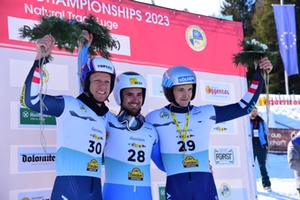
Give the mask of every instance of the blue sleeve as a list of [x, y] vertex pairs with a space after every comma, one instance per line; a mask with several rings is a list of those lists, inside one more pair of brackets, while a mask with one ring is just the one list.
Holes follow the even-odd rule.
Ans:
[[155, 143], [152, 148], [151, 158], [152, 160], [155, 164], [160, 170], [165, 172], [165, 170], [162, 160], [160, 150], [160, 143], [159, 141]]
[[[40, 85], [40, 75], [39, 71], [41, 70], [40, 67], [41, 62], [40, 60], [36, 60], [33, 65], [25, 81], [20, 99], [20, 102], [23, 106], [28, 108], [37, 112], [40, 112], [40, 107], [44, 108], [43, 109], [43, 114], [51, 115], [57, 117], [61, 115], [64, 109], [64, 98], [61, 96], [52, 96], [44, 94], [43, 93], [40, 97], [39, 91]], [[42, 98], [42, 100], [43, 104], [41, 104], [40, 98]], [[46, 59], [45, 63], [49, 62]]]
[[78, 70], [80, 73], [80, 71], [82, 67], [83, 66], [87, 63], [88, 59], [88, 44], [87, 42], [84, 46], [79, 49], [78, 56], [77, 65], [78, 63]]
[[249, 114], [255, 106], [261, 92], [264, 82], [264, 80], [261, 74], [260, 68], [258, 68], [257, 67], [255, 76], [247, 92], [241, 100], [237, 103], [224, 106], [214, 106], [216, 115], [216, 123], [224, 122], [227, 121], [232, 120], [245, 115]]
[[88, 43], [86, 43], [83, 47], [79, 48], [77, 59], [78, 71], [78, 77], [79, 93], [85, 92], [83, 90], [83, 88], [81, 88], [80, 79], [80, 73], [81, 69], [88, 61]]

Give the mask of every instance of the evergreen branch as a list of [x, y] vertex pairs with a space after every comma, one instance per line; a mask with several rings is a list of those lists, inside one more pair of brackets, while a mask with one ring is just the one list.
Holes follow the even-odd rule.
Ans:
[[82, 30], [86, 30], [93, 35], [93, 40], [89, 48], [89, 54], [93, 56], [99, 54], [103, 57], [109, 59], [111, 58], [110, 50], [116, 46], [116, 42], [111, 36], [109, 31], [106, 27], [102, 26], [98, 23], [93, 15], [89, 15], [82, 23], [72, 19], [68, 19], [68, 20], [53, 16], [41, 16], [39, 23], [35, 24], [33, 28], [25, 25], [19, 29], [20, 38], [23, 39], [27, 38], [30, 42], [34, 42], [38, 39], [43, 37], [48, 34], [50, 34], [56, 39], [55, 45], [59, 50], [63, 49], [69, 53], [73, 53], [75, 49], [79, 47], [78, 41], [85, 42], [81, 36], [80, 37]]
[[239, 46], [242, 47], [242, 51], [238, 53], [234, 54], [232, 59], [234, 64], [237, 66], [241, 64], [247, 67], [251, 67], [255, 66], [253, 65], [254, 61], [257, 61], [264, 57], [268, 57], [268, 58], [271, 62], [275, 62], [276, 58], [276, 57], [275, 53], [271, 52], [266, 45], [255, 40], [256, 39], [245, 38], [244, 40], [240, 42]]
[[89, 54], [93, 56], [98, 54], [96, 53], [98, 53], [103, 57], [109, 59], [111, 58], [111, 55], [108, 49], [112, 50], [114, 47], [117, 48], [115, 40], [111, 37], [109, 30], [106, 27], [102, 26], [98, 23], [93, 15], [89, 15], [82, 23], [77, 23], [78, 28], [81, 30], [86, 30], [93, 35], [93, 40], [89, 48]]

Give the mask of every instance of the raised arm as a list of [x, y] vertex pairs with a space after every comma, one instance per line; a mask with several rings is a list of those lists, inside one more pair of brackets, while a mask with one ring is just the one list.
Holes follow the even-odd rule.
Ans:
[[245, 115], [249, 114], [255, 106], [261, 92], [264, 82], [264, 80], [261, 74], [261, 70], [265, 70], [269, 73], [272, 69], [272, 65], [268, 59], [269, 58], [263, 57], [259, 63], [259, 67], [256, 67], [256, 71], [254, 79], [251, 84], [247, 92], [241, 100], [237, 103], [224, 106], [214, 106], [216, 114], [216, 123], [218, 123], [231, 120]]
[[[57, 117], [60, 116], [64, 109], [64, 99], [60, 96], [52, 96], [44, 94], [40, 95], [40, 91], [41, 69], [43, 65], [49, 62], [47, 57], [48, 57], [54, 45], [55, 39], [49, 35], [47, 35], [42, 38], [37, 40], [36, 45], [37, 52], [36, 59], [33, 64], [32, 68], [31, 68], [25, 81], [20, 99], [20, 102], [23, 106], [40, 113], [40, 107], [44, 107], [43, 108], [43, 113]], [[43, 103], [41, 106], [41, 99]], [[40, 49], [44, 49], [43, 51]]]
[[[93, 35], [88, 33], [88, 31], [84, 30], [83, 30], [81, 34], [81, 38], [82, 37], [87, 41], [86, 43], [82, 42], [79, 43], [79, 48], [77, 60], [78, 70], [78, 74], [81, 71], [82, 66], [84, 66], [87, 62], [89, 58], [88, 51], [88, 49], [91, 44], [93, 39]], [[83, 90], [80, 86], [80, 82], [79, 81], [80, 93], [84, 92], [83, 91]], [[80, 74], [77, 75], [79, 75], [80, 78]]]
[[81, 36], [87, 41], [86, 43], [82, 42], [80, 42], [79, 46], [80, 46], [78, 54], [78, 71], [80, 71], [81, 67], [87, 63], [89, 57], [88, 53], [88, 49], [92, 42], [93, 38], [92, 34], [89, 34], [88, 31], [84, 30], [83, 30], [81, 34]]

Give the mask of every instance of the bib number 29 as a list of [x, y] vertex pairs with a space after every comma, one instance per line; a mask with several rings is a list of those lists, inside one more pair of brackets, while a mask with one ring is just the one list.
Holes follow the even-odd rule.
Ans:
[[186, 149], [187, 147], [189, 151], [191, 151], [195, 150], [195, 144], [193, 140], [189, 140], [185, 142], [183, 141], [178, 141], [180, 142], [176, 143], [180, 145], [179, 150], [179, 152], [183, 152], [188, 150]]

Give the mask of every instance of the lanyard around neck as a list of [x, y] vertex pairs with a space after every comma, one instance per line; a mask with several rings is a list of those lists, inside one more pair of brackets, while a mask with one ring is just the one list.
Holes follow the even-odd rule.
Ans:
[[182, 133], [182, 132], [177, 119], [174, 113], [172, 111], [171, 114], [176, 126], [176, 128], [180, 135], [180, 137], [184, 143], [184, 158], [186, 158], [186, 154], [185, 141], [187, 137], [186, 135], [187, 135], [188, 126], [189, 122], [190, 114], [189, 112], [186, 113], [185, 124], [184, 129], [184, 133]]
[[258, 129], [259, 128], [258, 125], [258, 119], [256, 116], [256, 118], [251, 120], [252, 126], [253, 131], [254, 129]]

